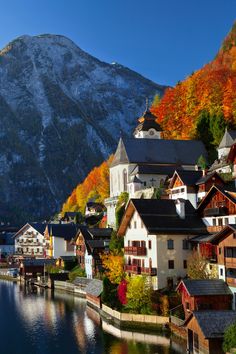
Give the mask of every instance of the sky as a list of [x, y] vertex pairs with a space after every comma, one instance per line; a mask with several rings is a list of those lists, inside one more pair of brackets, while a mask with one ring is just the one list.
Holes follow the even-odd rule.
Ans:
[[101, 60], [109, 63], [117, 62], [134, 70], [157, 83], [167, 85], [174, 85], [181, 80], [214, 58], [224, 38], [231, 28], [236, 18], [236, 0], [0, 0], [0, 48], [2, 48], [9, 42], [17, 37], [25, 34], [36, 35], [47, 33], [64, 35], [72, 40], [82, 49]]

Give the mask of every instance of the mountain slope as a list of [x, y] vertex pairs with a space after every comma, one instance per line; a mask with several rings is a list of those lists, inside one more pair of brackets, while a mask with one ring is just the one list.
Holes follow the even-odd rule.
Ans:
[[158, 105], [154, 106], [152, 110], [158, 116], [158, 121], [166, 132], [166, 137], [177, 138], [190, 138], [196, 136], [196, 128], [201, 112], [205, 111], [213, 120], [217, 117], [222, 116], [226, 123], [230, 126], [234, 126], [236, 122], [236, 22], [232, 28], [231, 32], [227, 36], [214, 60], [206, 65], [201, 69], [192, 74], [185, 80], [179, 83], [173, 88], [169, 88]]
[[[2, 203], [12, 209], [8, 218], [23, 219], [42, 219], [56, 211], [69, 193], [87, 174], [93, 167], [106, 159], [114, 150], [121, 131], [129, 134], [136, 123], [136, 119], [144, 109], [146, 96], [152, 99], [156, 93], [163, 94], [164, 88], [146, 79], [140, 75], [118, 64], [113, 65], [102, 62], [86, 53], [65, 37], [54, 35], [42, 35], [37, 37], [23, 36], [10, 43], [0, 53], [0, 195]], [[1, 208], [0, 217], [4, 214]]]

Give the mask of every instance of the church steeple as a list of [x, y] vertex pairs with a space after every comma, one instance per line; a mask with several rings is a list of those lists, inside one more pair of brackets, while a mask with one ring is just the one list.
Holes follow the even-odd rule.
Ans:
[[151, 112], [148, 107], [148, 103], [145, 111], [142, 116], [138, 119], [139, 124], [138, 125], [135, 129], [133, 134], [135, 138], [144, 138], [161, 139], [161, 132], [163, 131], [159, 124], [158, 124], [156, 120], [157, 118]]

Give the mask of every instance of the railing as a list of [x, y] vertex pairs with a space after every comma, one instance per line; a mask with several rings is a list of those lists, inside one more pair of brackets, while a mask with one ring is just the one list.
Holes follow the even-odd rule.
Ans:
[[142, 267], [135, 265], [125, 265], [125, 271], [128, 272], [135, 274], [144, 274], [148, 275], [153, 276], [157, 275], [157, 268], [152, 268]]
[[226, 268], [231, 268], [236, 269], [236, 258], [232, 257], [225, 257], [225, 264]]
[[136, 247], [133, 246], [129, 247], [124, 247], [124, 253], [128, 255], [142, 256], [146, 256], [147, 252], [147, 251], [146, 247]]
[[223, 216], [228, 215], [228, 211], [227, 207], [223, 206], [218, 206], [220, 207], [213, 208], [209, 208], [205, 210], [204, 211], [204, 215], [205, 217], [210, 216], [221, 216], [221, 215]]
[[184, 319], [185, 315], [184, 313], [184, 309], [182, 304], [179, 305], [175, 307], [170, 310], [170, 322], [179, 327], [184, 325], [185, 320]]
[[211, 233], [219, 232], [226, 226], [207, 226], [207, 231]]

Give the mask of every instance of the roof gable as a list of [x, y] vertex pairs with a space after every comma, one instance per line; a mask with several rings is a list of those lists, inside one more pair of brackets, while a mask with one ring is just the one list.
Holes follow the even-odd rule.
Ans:
[[220, 193], [226, 198], [232, 202], [234, 204], [236, 204], [236, 199], [230, 194], [222, 188], [218, 186], [214, 185], [211, 188], [202, 200], [198, 206], [197, 210], [200, 212], [201, 212], [212, 199], [213, 197], [216, 193]]
[[217, 279], [206, 279], [200, 280], [196, 279], [194, 280], [188, 279], [186, 280], [182, 280], [179, 285], [178, 284], [177, 290], [181, 288], [181, 286], [185, 286], [184, 287], [190, 296], [208, 296], [217, 295], [215, 296], [222, 295], [231, 295], [232, 297], [232, 293], [230, 290], [228, 286], [223, 280]]
[[43, 223], [26, 223], [22, 228], [15, 233], [13, 237], [15, 238], [17, 236], [26, 230], [31, 227], [37, 232], [41, 234], [42, 235], [44, 235], [44, 232], [47, 226], [47, 224]]
[[226, 129], [224, 135], [219, 145], [219, 149], [229, 147], [233, 144], [236, 138], [236, 131], [232, 130], [228, 131], [226, 127]]

